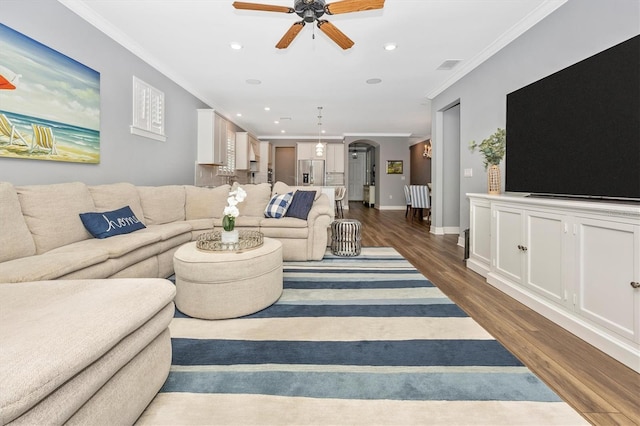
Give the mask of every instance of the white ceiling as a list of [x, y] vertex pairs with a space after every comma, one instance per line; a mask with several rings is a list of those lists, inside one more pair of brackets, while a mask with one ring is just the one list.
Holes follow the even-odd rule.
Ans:
[[[308, 23], [286, 50], [275, 49], [275, 45], [294, 22], [301, 20], [296, 14], [235, 10], [231, 0], [58, 0], [245, 130], [263, 139], [317, 138], [320, 127], [325, 131], [323, 138], [363, 135], [407, 136], [420, 140], [431, 135], [430, 99], [442, 91], [565, 2], [567, 0], [387, 0], [383, 9], [322, 17], [329, 20], [356, 43], [351, 49], [343, 50], [314, 26]], [[293, 7], [293, 0], [255, 0], [251, 2]], [[446, 60], [462, 61], [449, 71], [436, 69]], [[390, 41], [397, 44], [397, 50], [387, 52], [382, 46]], [[242, 50], [231, 50], [231, 41], [243, 44]], [[318, 106], [322, 106], [322, 127], [318, 125]], [[381, 78], [380, 84], [367, 84], [366, 79]], [[246, 80], [259, 80], [262, 84], [248, 84]]]

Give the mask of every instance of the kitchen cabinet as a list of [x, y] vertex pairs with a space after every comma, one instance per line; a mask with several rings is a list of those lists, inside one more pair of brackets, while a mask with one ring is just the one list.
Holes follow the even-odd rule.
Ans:
[[250, 170], [254, 172], [259, 171], [260, 153], [260, 141], [248, 132], [236, 132], [236, 144], [235, 148], [236, 162], [236, 169], [241, 170]]
[[326, 155], [327, 173], [345, 173], [345, 156], [344, 149], [345, 145], [341, 143], [327, 143], [326, 146]]
[[323, 156], [317, 156], [315, 148], [318, 142], [301, 142], [296, 144], [296, 154], [297, 160], [325, 160], [326, 158], [327, 149], [326, 144], [323, 144]]
[[197, 164], [222, 165], [227, 165], [227, 148], [229, 127], [229, 123], [223, 118], [216, 114], [214, 110], [210, 109], [197, 109], [198, 116], [197, 125]]
[[[640, 254], [640, 208], [630, 204], [537, 198], [510, 195], [492, 196], [485, 194], [468, 194], [470, 201], [470, 257], [466, 266], [486, 277], [487, 282], [523, 303], [636, 371], [640, 371]], [[487, 238], [491, 244], [487, 253]]]

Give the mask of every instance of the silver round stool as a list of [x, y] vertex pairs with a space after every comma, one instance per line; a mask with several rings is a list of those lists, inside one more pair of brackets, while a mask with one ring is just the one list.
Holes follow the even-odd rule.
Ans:
[[358, 220], [352, 219], [337, 219], [331, 223], [332, 232], [331, 243], [331, 250], [334, 255], [341, 256], [356, 256], [360, 254], [361, 250], [361, 224]]

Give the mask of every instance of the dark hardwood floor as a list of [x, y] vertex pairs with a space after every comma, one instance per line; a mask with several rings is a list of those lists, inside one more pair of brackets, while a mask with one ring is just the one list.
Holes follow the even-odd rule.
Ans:
[[405, 211], [388, 211], [365, 207], [360, 202], [350, 202], [348, 210], [344, 210], [344, 217], [356, 219], [362, 222], [363, 233], [362, 246], [392, 246], [406, 258], [449, 297], [506, 347], [589, 422], [596, 425], [640, 425], [640, 375], [602, 352], [486, 283], [483, 277], [467, 269], [463, 260], [465, 250], [457, 245], [457, 235], [437, 236], [429, 233], [429, 222], [405, 217]]

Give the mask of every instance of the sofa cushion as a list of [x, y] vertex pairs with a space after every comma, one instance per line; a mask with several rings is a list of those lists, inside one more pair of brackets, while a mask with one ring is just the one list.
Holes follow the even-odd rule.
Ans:
[[140, 196], [136, 187], [132, 183], [120, 183], [108, 184], [93, 186], [89, 186], [89, 190], [94, 201], [97, 211], [105, 211], [114, 210], [123, 206], [129, 206], [138, 219], [144, 223], [144, 214], [140, 200]]
[[[0, 328], [0, 340], [3, 349], [0, 353], [0, 381], [2, 389], [11, 389], [0, 393], [3, 423], [15, 419], [55, 392], [96, 363], [106, 369], [108, 361], [121, 354], [126, 354], [117, 365], [110, 365], [112, 375], [125, 365], [143, 348], [168, 326], [174, 311], [172, 300], [175, 294], [175, 286], [163, 279], [108, 279], [91, 280], [47, 281], [0, 285], [0, 323], [12, 325]], [[66, 398], [82, 398], [84, 394], [93, 395], [104, 382], [91, 387], [88, 392], [76, 383], [76, 394]], [[138, 345], [125, 345], [132, 337], [140, 340]], [[156, 324], [155, 317], [162, 312], [161, 321]], [[92, 375], [99, 376], [103, 371], [96, 369]], [[149, 330], [143, 335], [138, 334], [138, 330]], [[155, 324], [151, 329], [146, 324]]]
[[153, 187], [146, 186], [138, 187], [146, 224], [161, 224], [185, 220], [185, 190], [184, 186], [172, 185]]
[[[54, 249], [48, 253], [52, 254], [57, 253], [76, 253], [88, 250], [101, 250], [107, 253], [110, 258], [118, 258], [136, 250], [142, 247], [150, 246], [161, 241], [161, 236], [156, 233], [150, 233], [145, 230], [141, 230], [135, 233], [127, 234], [117, 235], [107, 239], [90, 239], [74, 243]], [[158, 253], [159, 249], [154, 251], [154, 254]]]
[[99, 213], [91, 212], [85, 213], [81, 213], [80, 217], [85, 227], [95, 238], [102, 239], [117, 235], [126, 234], [145, 228], [145, 227], [132, 211], [128, 205], [117, 210]]
[[289, 192], [282, 194], [277, 194], [273, 196], [267, 205], [265, 209], [264, 216], [268, 218], [274, 218], [278, 219], [284, 217], [285, 214], [290, 205], [291, 201], [293, 197], [293, 192]]
[[0, 283], [11, 283], [44, 280], [52, 280], [91, 266], [105, 262], [109, 257], [107, 251], [97, 248], [92, 248], [79, 251], [72, 254], [66, 253], [58, 253], [50, 252], [43, 254], [30, 256], [3, 262], [0, 271]]
[[31, 234], [24, 219], [19, 201], [18, 196], [12, 184], [7, 182], [0, 182], [0, 262], [33, 255], [36, 253], [36, 247]]
[[294, 192], [298, 190], [311, 191], [317, 192], [314, 198], [316, 201], [322, 193], [322, 187], [310, 186], [291, 186], [284, 183], [278, 180], [273, 186], [272, 195], [281, 194], [289, 192]]
[[226, 184], [213, 188], [209, 188], [190, 186], [185, 186], [186, 200], [185, 214], [187, 220], [213, 218], [219, 218], [223, 216], [223, 211], [227, 203], [227, 199], [231, 186]]
[[292, 217], [301, 219], [306, 220], [311, 209], [316, 195], [316, 191], [307, 191], [297, 190], [294, 194], [291, 204], [287, 210], [285, 215], [288, 217]]
[[35, 242], [36, 250], [38, 254], [75, 242], [91, 238], [89, 233], [82, 224], [79, 214], [90, 211], [95, 211], [95, 206], [88, 188], [84, 183], [75, 182], [61, 184], [22, 186], [16, 188], [24, 217]]
[[147, 233], [159, 236], [161, 241], [168, 240], [176, 236], [184, 234], [190, 234], [192, 229], [192, 225], [187, 222], [178, 222], [174, 223], [170, 223], [159, 225], [149, 225], [146, 230], [140, 231], [141, 233], [145, 234]]
[[264, 210], [271, 197], [271, 185], [267, 183], [263, 183], [261, 184], [246, 184], [240, 185], [245, 191], [247, 195], [244, 201], [238, 204], [238, 207], [240, 212], [240, 216], [264, 217]]

